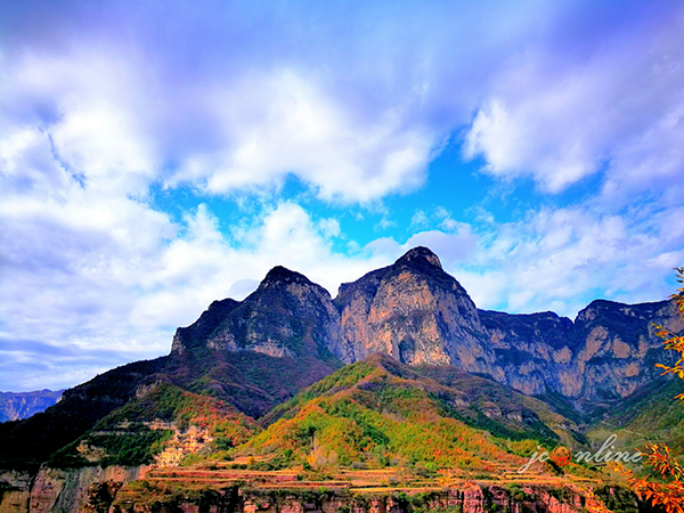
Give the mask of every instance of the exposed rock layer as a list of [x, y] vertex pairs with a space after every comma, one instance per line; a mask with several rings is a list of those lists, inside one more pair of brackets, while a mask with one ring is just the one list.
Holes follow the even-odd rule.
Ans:
[[275, 357], [302, 357], [308, 355], [316, 355], [324, 359], [333, 357], [328, 350], [329, 342], [338, 340], [339, 324], [340, 317], [327, 291], [300, 274], [279, 266], [271, 270], [255, 292], [250, 295], [241, 303], [230, 299], [212, 303], [196, 323], [186, 328], [178, 328], [172, 346], [172, 353], [182, 353], [197, 346], [212, 350], [239, 351], [251, 351]]
[[273, 269], [255, 292], [242, 302], [227, 300], [213, 303], [195, 324], [177, 331], [172, 353], [180, 354], [192, 348], [229, 351], [251, 350], [277, 357], [313, 355], [325, 360], [332, 354], [345, 363], [352, 363], [378, 352], [390, 355], [406, 364], [452, 364], [468, 372], [483, 374], [530, 395], [559, 394], [582, 408], [587, 404], [623, 398], [656, 378], [660, 372], [653, 364], [672, 360], [651, 323], [661, 324], [675, 332], [683, 331], [682, 321], [673, 301], [630, 305], [598, 300], [582, 310], [574, 322], [550, 312], [521, 315], [479, 310], [459, 282], [443, 270], [438, 257], [426, 248], [417, 246], [390, 266], [370, 272], [355, 282], [341, 285], [336, 299], [332, 300], [326, 291], [300, 274], [278, 267]]
[[[382, 492], [351, 492], [347, 490], [327, 490], [321, 491], [289, 489], [266, 490], [232, 487], [227, 487], [219, 491], [209, 491], [192, 499], [170, 498], [166, 501], [158, 499], [154, 508], [161, 508], [168, 512], [244, 512], [249, 513], [272, 512], [361, 512], [380, 513], [403, 512], [556, 512], [563, 513], [584, 512], [589, 506], [606, 511], [604, 504], [591, 491], [578, 488], [555, 489], [538, 485], [529, 485], [514, 489], [468, 482], [462, 487], [428, 491], [416, 494], [416, 490], [407, 493], [389, 490]], [[152, 512], [151, 506], [140, 494], [124, 488], [113, 502], [112, 510], [116, 512]], [[637, 500], [632, 497], [627, 506], [637, 508]]]
[[30, 498], [30, 512], [97, 512], [98, 505], [93, 505], [93, 500], [97, 500], [98, 488], [92, 486], [103, 484], [109, 485], [112, 493], [112, 499], [117, 490], [125, 483], [145, 477], [148, 466], [126, 468], [119, 466], [111, 466], [106, 468], [96, 467], [85, 467], [72, 470], [61, 470], [44, 467], [39, 471], [32, 488]]

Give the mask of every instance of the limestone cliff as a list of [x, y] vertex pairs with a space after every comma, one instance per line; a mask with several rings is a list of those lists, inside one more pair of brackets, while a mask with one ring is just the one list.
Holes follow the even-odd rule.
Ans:
[[655, 363], [672, 361], [672, 352], [663, 351], [663, 340], [656, 336], [653, 323], [662, 324], [674, 332], [683, 331], [683, 326], [673, 301], [628, 305], [598, 299], [581, 311], [573, 322], [567, 318], [562, 318], [551, 312], [528, 315], [512, 315], [489, 311], [479, 311], [480, 318], [486, 327], [497, 358], [497, 365], [505, 374], [502, 382], [529, 395], [540, 395], [551, 391], [576, 401], [576, 406], [626, 397], [658, 377], [659, 371]]
[[110, 494], [110, 503], [118, 490], [125, 484], [133, 480], [143, 479], [150, 466], [129, 467], [111, 466], [104, 468], [94, 466], [65, 470], [42, 467], [35, 479], [30, 494], [28, 512], [106, 512], [107, 505], [101, 505], [103, 495]]
[[440, 259], [427, 248], [417, 246], [391, 266], [370, 272], [355, 282], [342, 285], [334, 302], [341, 313], [340, 340], [331, 340], [330, 347], [334, 354], [346, 363], [355, 362], [374, 352], [386, 353], [407, 364], [452, 364], [467, 371], [485, 374], [528, 395], [559, 394], [571, 400], [580, 408], [585, 403], [623, 398], [659, 376], [656, 362], [670, 362], [672, 355], [662, 349], [662, 340], [656, 336], [652, 323], [662, 324], [674, 332], [683, 331], [682, 319], [678, 316], [673, 300], [633, 306], [598, 299], [580, 312], [575, 322], [551, 312], [518, 315], [478, 310], [464, 288], [441, 268]]
[[454, 278], [444, 272], [437, 256], [426, 248], [419, 247], [410, 251], [391, 266], [369, 273], [357, 282], [342, 285], [335, 302], [341, 313], [341, 338], [338, 346], [333, 347], [334, 353], [346, 363], [354, 362], [376, 352], [386, 353], [406, 364], [432, 363], [457, 365], [467, 371], [496, 374], [494, 352], [482, 342], [488, 337], [479, 319], [477, 309], [465, 290]]
[[672, 356], [665, 350], [651, 323], [660, 323], [675, 332], [683, 331], [683, 324], [672, 301], [633, 305], [597, 300], [581, 311], [574, 322], [550, 312], [521, 315], [479, 310], [459, 282], [443, 270], [439, 258], [426, 247], [417, 247], [408, 252], [390, 266], [372, 271], [354, 282], [340, 285], [337, 297], [332, 301], [328, 292], [302, 275], [279, 266], [271, 270], [257, 290], [242, 302], [227, 300], [216, 302], [190, 327], [177, 329], [171, 355], [180, 355], [194, 348], [227, 353], [249, 351], [276, 357], [314, 358], [330, 362], [334, 355], [344, 363], [356, 362], [374, 353], [385, 353], [407, 364], [451, 364], [469, 372], [487, 375], [528, 395], [559, 394], [579, 407], [624, 398], [659, 376], [656, 362], [670, 362]]
[[323, 359], [332, 358], [327, 346], [338, 340], [339, 315], [333, 304], [328, 291], [299, 274], [278, 265], [270, 271], [257, 290], [240, 303], [230, 299], [215, 303], [190, 327], [178, 329], [172, 347], [172, 353], [182, 353], [190, 348], [201, 346], [211, 350], [232, 351], [251, 351], [275, 357], [301, 357], [307, 355], [315, 355]]

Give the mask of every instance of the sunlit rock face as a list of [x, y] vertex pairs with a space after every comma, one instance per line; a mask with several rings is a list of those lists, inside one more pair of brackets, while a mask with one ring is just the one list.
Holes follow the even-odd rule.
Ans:
[[657, 362], [670, 362], [672, 352], [664, 351], [662, 340], [656, 336], [652, 323], [662, 324], [674, 332], [681, 332], [683, 328], [673, 301], [633, 305], [597, 300], [579, 313], [575, 321], [550, 312], [520, 315], [478, 310], [462, 286], [443, 270], [438, 257], [427, 248], [419, 247], [410, 251], [391, 266], [370, 272], [355, 282], [342, 285], [334, 302], [340, 311], [340, 337], [330, 347], [334, 354], [348, 364], [376, 352], [388, 354], [406, 364], [452, 364], [470, 372], [483, 373], [528, 395], [559, 394], [577, 402], [610, 400], [628, 395], [658, 376]]
[[581, 311], [575, 320], [572, 341], [574, 345], [574, 363], [580, 385], [568, 392], [570, 397], [592, 400], [600, 400], [616, 396], [624, 397], [653, 380], [661, 371], [655, 364], [660, 363], [672, 364], [677, 358], [674, 351], [663, 350], [663, 339], [655, 335], [657, 330], [654, 324], [661, 325], [675, 333], [683, 333], [683, 321], [677, 310], [675, 301], [669, 301], [629, 305], [601, 300], [597, 300]]
[[302, 275], [279, 266], [271, 270], [257, 290], [241, 302], [228, 299], [213, 303], [192, 326], [178, 329], [172, 345], [172, 355], [206, 351], [232, 352], [253, 351], [276, 357], [309, 357], [353, 363], [374, 353], [388, 354], [406, 364], [452, 364], [468, 372], [485, 374], [528, 395], [558, 394], [581, 406], [584, 401], [595, 403], [627, 396], [660, 375], [655, 363], [671, 363], [673, 352], [665, 351], [652, 323], [661, 324], [673, 332], [682, 332], [683, 325], [673, 301], [633, 305], [597, 300], [581, 311], [574, 322], [551, 312], [517, 315], [478, 309], [460, 283], [443, 270], [439, 258], [427, 248], [417, 246], [390, 266], [372, 271], [354, 282], [341, 285], [337, 297], [332, 301], [328, 292]]
[[376, 352], [386, 353], [406, 364], [436, 363], [457, 365], [468, 371], [489, 373], [494, 370], [494, 352], [482, 343], [487, 334], [479, 319], [476, 307], [462, 286], [443, 270], [438, 257], [426, 248], [419, 247], [410, 251], [391, 266], [371, 272], [355, 282], [341, 286], [335, 302], [341, 314], [340, 344], [333, 352], [346, 363], [354, 362]]

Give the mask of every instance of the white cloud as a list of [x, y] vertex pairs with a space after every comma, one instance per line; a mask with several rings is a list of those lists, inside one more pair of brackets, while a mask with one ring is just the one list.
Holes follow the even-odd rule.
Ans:
[[[371, 267], [387, 264], [382, 258], [349, 258], [333, 253], [328, 239], [341, 234], [337, 220], [328, 218], [315, 222], [300, 206], [284, 201], [252, 221], [240, 247], [235, 246], [220, 232], [217, 217], [203, 204], [186, 215], [181, 225], [173, 224], [167, 215], [156, 211], [142, 201], [82, 185], [59, 166], [52, 170], [51, 180], [30, 180], [31, 174], [24, 175], [25, 183], [10, 172], [0, 176], [0, 187], [10, 193], [0, 205], [0, 245], [3, 273], [0, 279], [3, 292], [0, 307], [2, 349], [19, 341], [39, 341], [40, 351], [9, 355], [13, 359], [24, 359], [23, 376], [8, 372], [0, 389], [33, 389], [40, 379], [29, 371], [32, 362], [36, 373], [48, 366], [51, 387], [72, 385], [78, 376], [134, 360], [167, 354], [174, 328], [191, 324], [213, 300], [233, 296], [240, 300], [252, 291], [271, 267], [281, 264], [301, 272], [329, 289], [334, 296], [340, 282], [356, 279]], [[7, 170], [30, 165], [37, 152], [49, 150], [49, 139], [43, 134], [23, 135], [6, 140], [15, 142], [2, 148], [0, 155], [9, 162]], [[85, 355], [103, 348], [111, 352], [98, 363], [83, 363], [83, 369], [73, 372], [76, 348]], [[52, 347], [56, 356], [40, 355]], [[69, 347], [68, 356], [59, 357]]]
[[[68, 56], [49, 56], [27, 52], [19, 59], [6, 65], [6, 79], [0, 89], [4, 98], [0, 103], [3, 126], [12, 129], [23, 125], [50, 137], [51, 149], [61, 164], [73, 174], [88, 182], [90, 189], [100, 189], [103, 193], [145, 195], [149, 184], [154, 178], [158, 161], [153, 141], [149, 137], [145, 124], [151, 121], [141, 118], [140, 103], [145, 103], [146, 97], [130, 98], [130, 92], [144, 88], [141, 77], [137, 76], [130, 62], [124, 62], [121, 56], [111, 53], [101, 54], [94, 48], [76, 50]], [[12, 112], [18, 108], [9, 104], [19, 105], [25, 112]]]
[[549, 47], [532, 48], [511, 56], [508, 67], [504, 68], [475, 117], [466, 136], [464, 151], [468, 158], [482, 156], [486, 162], [485, 171], [500, 177], [531, 176], [545, 192], [557, 193], [582, 179], [599, 171], [609, 162], [607, 189], [626, 188], [635, 191], [635, 182], [640, 182], [637, 191], [650, 187], [644, 180], [648, 176], [668, 177], [673, 184], [682, 174], [683, 78], [682, 16], [668, 18], [663, 15], [657, 28], [647, 21], [633, 24], [629, 38], [623, 31], [610, 28], [594, 41], [591, 53], [564, 49], [566, 59], [559, 60], [560, 48], [552, 40]]
[[682, 223], [674, 222], [674, 216], [683, 214], [682, 208], [676, 213], [645, 211], [643, 217], [625, 218], [614, 215], [597, 213], [590, 204], [554, 210], [547, 208], [528, 214], [523, 220], [490, 227], [478, 237], [479, 245], [469, 261], [449, 268], [467, 289], [479, 307], [517, 312], [529, 312], [553, 310], [560, 314], [573, 316], [599, 293], [605, 298], [632, 303], [665, 299], [672, 292], [662, 278], [670, 276], [671, 269], [683, 261], [682, 241], [683, 237]]
[[322, 232], [324, 236], [328, 238], [340, 236], [341, 231], [339, 222], [335, 219], [331, 218], [327, 218], [319, 221], [318, 226]]
[[[208, 193], [228, 193], [236, 190], [279, 186], [288, 174], [295, 174], [326, 200], [369, 203], [390, 193], [412, 191], [425, 182], [427, 165], [443, 148], [451, 133], [466, 124], [513, 51], [528, 46], [531, 30], [554, 27], [564, 13], [541, 1], [514, 7], [494, 2], [483, 10], [449, 5], [410, 8], [303, 5], [288, 6], [282, 19], [271, 9], [230, 4], [222, 16], [207, 6], [194, 6], [192, 14], [181, 4], [162, 11], [155, 5], [126, 6], [126, 16], [117, 2], [101, 2], [90, 11], [79, 4], [55, 4], [36, 11], [23, 6], [4, 6], [8, 28], [0, 38], [3, 51], [3, 81], [0, 87], [0, 108], [12, 122], [38, 126], [52, 137], [55, 151], [69, 170], [95, 186], [141, 196], [152, 181], [172, 187], [185, 182]], [[321, 24], [302, 26], [313, 10], [321, 14]], [[520, 15], [524, 7], [535, 10], [535, 18]]]
[[410, 224], [410, 228], [414, 229], [419, 228], [425, 228], [428, 224], [429, 220], [426, 214], [423, 210], [418, 210], [413, 214]]
[[[413, 245], [429, 245], [480, 304], [524, 311], [552, 308], [572, 313], [582, 296], [598, 287], [614, 297], [654, 299], [664, 291], [650, 277], [664, 275], [682, 255], [682, 6], [665, 2], [625, 7], [627, 14], [615, 21], [615, 11], [594, 3], [537, 2], [475, 6], [428, 4], [410, 8], [292, 4], [283, 18], [271, 8], [237, 4], [164, 7], [165, 24], [157, 5], [100, 2], [86, 10], [81, 3], [52, 2], [37, 10], [22, 3], [3, 3], [0, 36], [0, 266], [0, 325], [1, 351], [24, 364], [25, 376], [11, 374], [16, 387], [37, 388], [39, 369], [64, 386], [100, 368], [166, 353], [174, 327], [189, 324], [215, 298], [247, 296], [272, 265], [282, 264], [302, 272], [334, 293], [337, 285], [391, 262]], [[432, 214], [441, 229], [417, 232], [404, 244], [382, 237], [361, 248], [356, 241], [347, 242], [351, 257], [333, 252], [332, 238], [344, 237], [337, 219], [315, 219], [297, 203], [281, 201], [268, 211], [252, 213], [222, 235], [216, 215], [205, 204], [187, 212], [179, 223], [150, 207], [149, 187], [186, 185], [206, 195], [221, 195], [243, 189], [276, 191], [293, 173], [321, 199], [334, 203], [362, 203], [371, 213], [387, 194], [415, 190], [426, 180], [426, 168], [453, 134], [467, 126], [466, 154], [485, 158], [488, 172], [500, 177], [531, 176], [545, 191], [560, 191], [605, 166], [603, 193], [597, 201], [563, 209], [548, 208], [501, 226], [490, 213], [479, 215], [486, 227], [477, 229], [455, 220], [444, 207]], [[380, 208], [379, 230], [393, 227], [392, 214]], [[650, 204], [632, 205], [635, 195], [657, 191]], [[423, 218], [412, 204], [412, 229], [424, 229]], [[79, 353], [93, 358], [71, 378]], [[40, 355], [56, 355], [48, 367], [40, 368]], [[95, 355], [105, 346], [113, 352], [97, 363]], [[11, 377], [7, 365], [0, 376]]]
[[200, 183], [209, 193], [223, 193], [238, 189], [282, 182], [287, 174], [294, 173], [317, 189], [321, 199], [366, 202], [381, 197], [389, 192], [416, 187], [423, 182], [426, 168], [436, 135], [419, 127], [407, 127], [398, 116], [384, 116], [371, 123], [361, 125], [339, 100], [316, 84], [315, 78], [290, 69], [276, 69], [257, 75], [247, 75], [229, 85], [222, 85], [205, 93], [198, 106], [204, 112], [211, 113], [212, 123], [218, 130], [217, 140], [222, 143], [216, 151], [188, 154], [181, 158], [174, 173], [167, 177], [166, 184], [172, 187], [183, 182]]

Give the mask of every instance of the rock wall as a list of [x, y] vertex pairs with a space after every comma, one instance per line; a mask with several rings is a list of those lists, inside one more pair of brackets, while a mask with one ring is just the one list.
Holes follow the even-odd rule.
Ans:
[[102, 506], [103, 494], [108, 490], [111, 497], [109, 504], [120, 488], [128, 482], [144, 478], [150, 466], [130, 467], [110, 466], [106, 468], [93, 467], [65, 470], [43, 467], [39, 471], [33, 482], [28, 505], [30, 512], [98, 512]]
[[657, 336], [653, 323], [660, 324], [675, 333], [683, 332], [683, 320], [679, 315], [674, 301], [667, 301], [633, 305], [597, 300], [581, 311], [574, 322], [550, 312], [527, 315], [513, 315], [489, 311], [480, 311], [479, 315], [489, 334], [489, 341], [496, 355], [497, 377], [493, 373], [493, 378], [528, 395], [540, 395], [552, 391], [571, 399], [580, 407], [584, 404], [626, 397], [658, 377], [661, 371], [654, 364], [673, 362], [675, 353], [663, 349], [663, 340]]
[[471, 373], [485, 374], [528, 395], [542, 395], [552, 391], [572, 400], [582, 409], [582, 404], [624, 398], [660, 375], [654, 364], [673, 362], [673, 352], [666, 351], [652, 323], [660, 324], [675, 333], [682, 333], [683, 321], [673, 301], [629, 305], [601, 300], [594, 301], [579, 313], [575, 321], [548, 312], [524, 315], [478, 310], [464, 288], [441, 268], [439, 259], [426, 248], [419, 247], [411, 250], [391, 266], [371, 272], [355, 282], [342, 285], [334, 302], [341, 313], [340, 340], [331, 344], [332, 352], [346, 363], [356, 362], [375, 352], [387, 354], [406, 364], [451, 364]]
[[574, 322], [551, 312], [521, 315], [479, 310], [459, 282], [444, 271], [437, 256], [423, 246], [409, 251], [392, 265], [366, 274], [356, 282], [341, 284], [337, 297], [332, 301], [328, 292], [302, 275], [279, 266], [271, 270], [257, 290], [241, 302], [226, 299], [215, 303], [190, 327], [178, 329], [172, 345], [172, 356], [182, 355], [192, 349], [227, 352], [252, 351], [279, 358], [284, 356], [300, 359], [309, 356], [328, 362], [333, 355], [348, 365], [375, 353], [387, 354], [406, 364], [451, 364], [471, 373], [484, 374], [527, 395], [561, 394], [583, 411], [585, 404], [614, 401], [627, 396], [660, 375], [654, 364], [673, 362], [672, 353], [665, 350], [651, 323], [658, 323], [677, 333], [683, 331], [683, 321], [672, 301], [633, 305], [597, 300], [581, 311]]
[[353, 512], [357, 513], [422, 512], [472, 512], [476, 513], [495, 512], [549, 512], [568, 513], [583, 512], [590, 508], [606, 510], [605, 504], [594, 498], [593, 491], [567, 488], [558, 489], [542, 486], [511, 486], [507, 487], [470, 483], [460, 488], [430, 489], [425, 490], [352, 492], [348, 490], [298, 490], [294, 489], [270, 490], [226, 488], [218, 491], [206, 491], [202, 494], [177, 495], [164, 497], [156, 496], [154, 500], [123, 490], [114, 501], [110, 510], [116, 512], [239, 512], [254, 513], [277, 512], [287, 513], [306, 512]]
[[192, 326], [177, 329], [172, 346], [172, 355], [182, 355], [192, 348], [203, 347], [207, 349], [234, 352], [248, 350], [279, 358], [284, 356], [297, 358], [309, 355], [321, 358], [333, 357], [329, 351], [329, 345], [335, 345], [339, 337], [339, 314], [326, 290], [300, 274], [279, 266], [270, 271], [258, 289], [240, 303], [229, 299], [213, 303]]
[[4, 472], [0, 474], [0, 512], [242, 512], [251, 513], [274, 512], [367, 512], [374, 513], [399, 512], [454, 511], [479, 513], [492, 512], [550, 512], [567, 513], [608, 510], [602, 501], [610, 501], [622, 511], [632, 512], [644, 507], [631, 492], [615, 487], [604, 487], [597, 491], [575, 485], [559, 489], [542, 485], [498, 485], [468, 482], [457, 488], [371, 491], [319, 488], [315, 490], [297, 489], [258, 489], [227, 484], [223, 486], [178, 482], [160, 488], [159, 484], [153, 487], [144, 480], [150, 466], [128, 468], [113, 466], [106, 468], [90, 467], [74, 470], [60, 470], [43, 467], [35, 478], [24, 472]]
[[392, 266], [370, 273], [355, 283], [342, 285], [335, 302], [341, 312], [341, 345], [333, 351], [347, 363], [358, 361], [373, 353], [388, 354], [406, 364], [452, 364], [471, 372], [496, 373], [494, 352], [482, 342], [487, 339], [487, 333], [480, 321], [476, 307], [466, 292], [456, 280], [443, 271], [436, 256], [426, 250], [417, 249], [406, 255]]
[[31, 486], [33, 482], [33, 477], [30, 473], [21, 471], [0, 471], [0, 512], [28, 512]]

